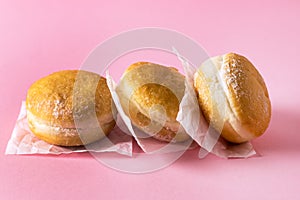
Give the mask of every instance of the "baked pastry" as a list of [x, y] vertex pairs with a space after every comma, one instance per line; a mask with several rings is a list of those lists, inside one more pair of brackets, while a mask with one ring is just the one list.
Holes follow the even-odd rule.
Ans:
[[261, 75], [249, 60], [243, 56], [233, 53], [229, 53], [224, 55], [211, 58], [204, 62], [196, 72], [194, 78], [194, 85], [197, 93], [200, 106], [206, 119], [213, 127], [221, 132], [221, 136], [232, 143], [240, 143], [248, 141], [263, 134], [267, 128], [269, 124], [271, 116], [271, 105], [267, 89], [264, 81]]
[[116, 91], [120, 99], [120, 102], [124, 111], [131, 120], [131, 121], [135, 126], [151, 136], [159, 140], [169, 142], [181, 142], [189, 139], [189, 137], [176, 119], [179, 109], [179, 105], [184, 94], [185, 86], [185, 77], [177, 71], [177, 69], [148, 62], [139, 62], [129, 66], [123, 75], [116, 89]]
[[106, 79], [94, 73], [85, 71], [73, 70], [67, 70], [54, 73], [39, 80], [32, 84], [28, 91], [26, 100], [27, 118], [29, 127], [35, 136], [51, 144], [63, 146], [76, 146], [88, 144], [101, 139], [111, 131], [115, 125], [114, 115], [115, 111], [110, 92], [106, 83]]

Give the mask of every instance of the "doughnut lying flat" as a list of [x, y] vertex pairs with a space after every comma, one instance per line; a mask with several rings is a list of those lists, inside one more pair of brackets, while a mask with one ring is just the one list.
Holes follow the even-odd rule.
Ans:
[[30, 129], [37, 137], [51, 144], [63, 146], [77, 146], [92, 143], [102, 138], [110, 132], [116, 124], [113, 116], [115, 111], [110, 92], [106, 83], [106, 79], [92, 72], [73, 70], [66, 70], [54, 73], [39, 80], [32, 84], [28, 91], [26, 100], [27, 118]]
[[194, 85], [198, 96], [199, 104], [208, 122], [210, 122], [213, 127], [221, 132], [222, 137], [231, 142], [236, 143], [246, 142], [263, 134], [267, 128], [269, 124], [271, 116], [271, 105], [267, 89], [264, 80], [260, 74], [249, 60], [243, 56], [233, 53], [229, 53], [222, 56], [216, 56], [204, 62], [196, 72], [194, 78]]
[[177, 114], [179, 110], [179, 104], [184, 94], [185, 86], [184, 82], [185, 80], [184, 76], [177, 71], [177, 69], [147, 62], [140, 62], [130, 65], [123, 75], [116, 90], [120, 98], [120, 101], [124, 111], [131, 120], [134, 125], [148, 134], [159, 140], [169, 142], [181, 142], [189, 139], [189, 137], [176, 119]]

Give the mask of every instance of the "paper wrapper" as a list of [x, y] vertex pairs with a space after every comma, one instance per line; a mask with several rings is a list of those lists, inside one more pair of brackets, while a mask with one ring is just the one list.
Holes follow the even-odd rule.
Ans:
[[88, 145], [77, 147], [62, 147], [54, 145], [49, 144], [39, 139], [33, 135], [28, 126], [26, 114], [26, 109], [25, 102], [22, 102], [21, 109], [11, 137], [7, 145], [5, 154], [58, 154], [78, 152], [85, 152], [89, 151], [96, 152], [116, 152], [123, 155], [132, 156], [132, 137], [123, 132], [117, 125], [106, 138]]
[[155, 154], [153, 153], [160, 154], [174, 152], [184, 151], [188, 149], [192, 149], [198, 147], [197, 143], [196, 143], [191, 139], [184, 142], [178, 143], [169, 143], [160, 141], [151, 137], [142, 131], [137, 128], [133, 126], [132, 126], [130, 118], [126, 115], [122, 107], [120, 102], [119, 97], [116, 91], [116, 84], [112, 77], [110, 75], [108, 71], [107, 71], [106, 75], [107, 81], [108, 86], [111, 92], [113, 100], [115, 104], [119, 114], [125, 124], [127, 128], [127, 130], [122, 130], [132, 135], [141, 149], [146, 153], [149, 154]]
[[210, 152], [220, 157], [225, 158], [246, 158], [251, 156], [258, 155], [250, 142], [239, 144], [232, 144], [223, 139], [217, 131], [208, 125], [199, 107], [199, 106], [195, 91], [193, 86], [195, 69], [189, 65], [189, 64], [174, 48], [174, 51], [181, 62], [183, 66], [186, 78], [185, 87], [186, 85], [185, 93], [183, 98], [180, 104], [179, 112], [177, 117], [177, 121], [179, 121], [186, 131], [197, 143], [201, 147], [199, 153], [199, 158], [203, 158]]

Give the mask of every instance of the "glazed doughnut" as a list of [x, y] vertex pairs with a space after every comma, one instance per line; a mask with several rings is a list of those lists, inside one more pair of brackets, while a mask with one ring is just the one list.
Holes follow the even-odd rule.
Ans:
[[106, 79], [94, 73], [81, 70], [67, 70], [57, 72], [40, 79], [31, 85], [28, 91], [26, 100], [27, 118], [29, 127], [35, 136], [51, 144], [63, 146], [77, 146], [91, 143], [101, 139], [111, 131], [115, 125], [114, 115], [115, 111], [110, 92], [106, 83]]
[[243, 56], [233, 53], [229, 53], [224, 55], [211, 58], [204, 62], [197, 71], [194, 76], [194, 85], [198, 96], [199, 104], [204, 115], [208, 122], [216, 129], [220, 131], [222, 137], [229, 141], [229, 142], [238, 143], [246, 142], [263, 134], [267, 128], [269, 124], [271, 116], [271, 105], [267, 88], [265, 83], [261, 75], [249, 60]]
[[129, 66], [123, 75], [116, 89], [118, 95], [120, 99], [120, 102], [124, 111], [131, 120], [131, 121], [135, 126], [151, 136], [159, 140], [169, 142], [180, 142], [188, 140], [190, 138], [176, 119], [179, 109], [179, 105], [184, 94], [185, 86], [185, 77], [177, 71], [177, 69], [148, 62], [139, 62]]

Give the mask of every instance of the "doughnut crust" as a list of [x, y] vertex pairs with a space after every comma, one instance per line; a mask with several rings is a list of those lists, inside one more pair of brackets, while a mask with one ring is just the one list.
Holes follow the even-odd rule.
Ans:
[[243, 56], [233, 53], [229, 53], [222, 56], [216, 56], [204, 62], [196, 72], [194, 78], [194, 85], [198, 96], [199, 104], [207, 121], [211, 123], [212, 126], [221, 131], [221, 135], [227, 140], [234, 143], [242, 143], [253, 139], [263, 134], [267, 128], [269, 124], [271, 116], [271, 105], [267, 89], [264, 81], [261, 75], [249, 60]]
[[168, 142], [181, 142], [189, 139], [189, 137], [176, 119], [179, 109], [179, 105], [184, 94], [185, 86], [185, 77], [177, 71], [177, 69], [148, 62], [139, 62], [133, 64], [127, 68], [120, 81], [116, 90], [119, 96], [122, 107], [124, 111], [131, 120], [134, 125], [156, 139]]
[[[63, 70], [40, 79], [31, 85], [28, 91], [26, 100], [27, 118], [30, 129], [37, 137], [51, 144], [66, 146], [77, 146], [91, 143], [100, 139], [106, 135], [111, 131], [115, 124], [113, 116], [115, 111], [110, 92], [106, 83], [106, 79], [94, 73], [81, 70]], [[98, 126], [102, 127], [99, 130]]]

